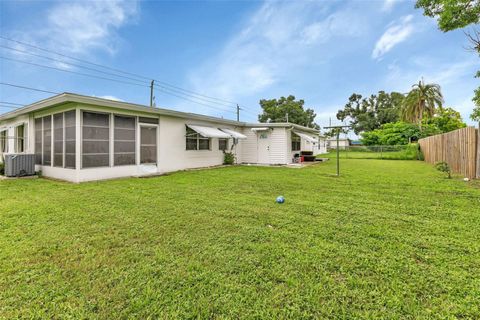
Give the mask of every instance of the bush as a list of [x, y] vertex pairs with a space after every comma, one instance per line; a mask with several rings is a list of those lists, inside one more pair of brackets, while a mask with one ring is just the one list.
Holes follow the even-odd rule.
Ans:
[[235, 155], [231, 152], [224, 152], [224, 165], [231, 165], [235, 163]]
[[362, 143], [366, 145], [406, 145], [412, 141], [416, 141], [419, 139], [429, 136], [441, 133], [441, 131], [434, 124], [424, 124], [420, 130], [419, 125], [403, 122], [397, 122], [395, 123], [387, 123], [382, 126], [382, 128], [367, 132], [362, 133]]
[[450, 179], [451, 177], [451, 169], [447, 162], [439, 162], [435, 164], [435, 168], [440, 171], [443, 172], [447, 173], [447, 178]]
[[5, 171], [4, 173], [4, 163], [2, 162], [0, 162], [0, 175], [4, 175]]

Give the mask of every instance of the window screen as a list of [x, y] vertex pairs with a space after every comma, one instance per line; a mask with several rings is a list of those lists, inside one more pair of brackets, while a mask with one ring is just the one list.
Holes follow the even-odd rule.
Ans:
[[110, 154], [109, 150], [110, 146], [109, 141], [109, 129], [110, 131], [109, 122], [109, 114], [104, 114], [88, 112], [83, 112], [82, 139], [82, 168], [109, 166], [109, 160]]
[[22, 124], [22, 125], [17, 126], [15, 129], [15, 138], [16, 151], [17, 153], [21, 153], [25, 151], [25, 125]]
[[301, 138], [297, 135], [292, 133], [291, 139], [291, 143], [292, 151], [300, 151], [301, 147]]
[[5, 130], [0, 132], [0, 152], [3, 153], [7, 152], [7, 131]]
[[47, 117], [43, 117], [43, 165], [51, 165], [51, 159], [52, 129], [52, 117], [50, 116], [45, 116]]
[[219, 150], [220, 150], [224, 151], [228, 149], [228, 139], [224, 138], [220, 138], [219, 141]]
[[141, 136], [140, 149], [140, 163], [156, 163], [157, 157], [157, 146], [156, 141], [157, 143], [156, 127], [141, 127], [140, 132]]
[[75, 155], [76, 151], [76, 110], [71, 110], [73, 111], [68, 111], [64, 113], [65, 138], [65, 168], [76, 168], [76, 159]]
[[53, 125], [54, 131], [53, 129], [54, 139], [54, 146], [53, 144], [54, 152], [53, 165], [56, 167], [63, 167], [63, 160], [64, 138], [64, 125], [63, 112], [58, 114], [53, 115]]
[[136, 163], [135, 154], [136, 156], [135, 149], [136, 132], [135, 128], [136, 126], [134, 117], [119, 116], [115, 116], [114, 121], [114, 166], [123, 165], [132, 165]]
[[35, 163], [41, 165], [42, 163], [42, 118], [39, 118], [35, 119]]
[[188, 127], [186, 127], [186, 150], [209, 150], [210, 148], [210, 138], [207, 138], [202, 136], [192, 129]]
[[139, 122], [142, 123], [154, 124], [158, 124], [158, 118], [139, 117]]

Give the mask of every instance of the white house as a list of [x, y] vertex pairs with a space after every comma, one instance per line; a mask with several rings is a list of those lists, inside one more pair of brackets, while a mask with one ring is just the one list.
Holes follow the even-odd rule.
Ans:
[[[350, 146], [351, 144], [351, 143], [350, 139], [346, 138], [339, 138], [338, 145], [339, 145], [339, 149], [343, 150]], [[332, 137], [334, 138], [329, 138], [327, 141], [327, 147], [331, 149], [336, 149], [337, 147], [337, 141], [336, 137]]]
[[318, 130], [288, 123], [251, 124], [202, 115], [152, 107], [68, 93], [63, 93], [2, 115], [0, 115], [0, 154], [27, 153], [35, 154], [37, 171], [41, 171], [44, 176], [75, 182], [157, 174], [192, 168], [197, 168], [221, 165], [224, 159], [224, 151], [232, 151], [235, 155], [237, 163], [286, 164], [293, 162], [293, 156], [301, 151], [312, 151], [316, 154], [326, 152], [325, 141], [319, 134]]

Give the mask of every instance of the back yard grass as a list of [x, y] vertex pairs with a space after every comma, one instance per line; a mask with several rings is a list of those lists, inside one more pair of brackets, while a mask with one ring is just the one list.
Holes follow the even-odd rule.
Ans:
[[[335, 160], [301, 169], [244, 166], [185, 172], [147, 179], [126, 179], [76, 185], [43, 179], [31, 180], [0, 181], [0, 318], [94, 318], [107, 319], [130, 318], [289, 318], [293, 319], [308, 318], [480, 318], [480, 188], [456, 179], [449, 180], [422, 161], [342, 160], [342, 177], [335, 177]], [[276, 195], [285, 195], [286, 204], [274, 204]]]

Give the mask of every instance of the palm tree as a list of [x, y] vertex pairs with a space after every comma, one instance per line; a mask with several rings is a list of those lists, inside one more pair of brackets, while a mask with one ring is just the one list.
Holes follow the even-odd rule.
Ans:
[[421, 130], [422, 120], [424, 116], [431, 117], [434, 115], [437, 108], [442, 109], [443, 99], [440, 86], [437, 84], [425, 84], [422, 79], [419, 83], [412, 86], [412, 90], [408, 93], [402, 104], [402, 119], [405, 121], [418, 124]]

